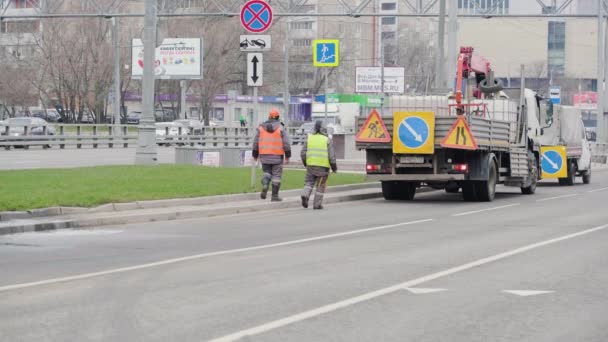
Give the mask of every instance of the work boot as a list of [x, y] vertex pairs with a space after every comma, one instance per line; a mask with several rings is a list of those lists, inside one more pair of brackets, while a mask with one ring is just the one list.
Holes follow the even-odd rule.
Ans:
[[267, 197], [267, 193], [269, 189], [269, 183], [265, 183], [263, 179], [262, 182], [262, 190], [260, 194], [261, 199], [265, 200]]
[[309, 200], [307, 197], [303, 196], [301, 196], [301, 203], [303, 208], [308, 208], [308, 204]]
[[316, 205], [318, 206], [314, 206], [313, 209], [316, 210], [321, 210], [325, 208], [321, 205]]
[[272, 184], [272, 194], [271, 201], [274, 202], [280, 202], [283, 200], [278, 195], [280, 187], [280, 184]]

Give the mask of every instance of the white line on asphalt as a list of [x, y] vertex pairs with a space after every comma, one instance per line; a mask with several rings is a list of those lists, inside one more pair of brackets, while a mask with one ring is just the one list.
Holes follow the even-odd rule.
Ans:
[[96, 277], [144, 269], [172, 264], [211, 257], [247, 252], [306, 243], [310, 242], [330, 239], [347, 236], [396, 228], [404, 226], [433, 221], [433, 219], [419, 220], [375, 227], [349, 231], [338, 233], [319, 236], [270, 244], [206, 253], [177, 258], [169, 259], [161, 261], [114, 269], [65, 277], [59, 278], [54, 278], [46, 280], [5, 286], [0, 286], [0, 292], [58, 283], [79, 280]]
[[569, 195], [565, 195], [553, 197], [540, 199], [536, 200], [536, 202], [541, 202], [548, 201], [552, 200], [565, 198], [570, 197], [576, 196], [579, 194], [567, 194]]
[[335, 311], [408, 288], [414, 287], [418, 285], [477, 267], [513, 256], [535, 249], [599, 231], [608, 228], [608, 224], [598, 227], [548, 240], [543, 241], [525, 246], [502, 253], [465, 264], [419, 278], [401, 283], [388, 287], [314, 309], [296, 314], [288, 317], [273, 321], [215, 339], [210, 342], [225, 342], [236, 341], [245, 337], [257, 335], [292, 324]]
[[514, 203], [516, 204], [511, 204], [502, 206], [489, 208], [475, 211], [473, 211], [462, 213], [452, 215], [453, 217], [457, 217], [462, 216], [491, 211], [507, 208], [517, 206], [521, 204], [519, 203]]
[[602, 191], [607, 190], [608, 190], [608, 187], [603, 187], [605, 188], [601, 188], [588, 191], [588, 193], [593, 193]]

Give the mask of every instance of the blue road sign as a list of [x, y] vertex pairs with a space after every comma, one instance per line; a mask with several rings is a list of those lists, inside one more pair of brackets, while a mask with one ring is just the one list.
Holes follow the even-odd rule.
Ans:
[[313, 62], [314, 66], [321, 67], [335, 67], [339, 65], [339, 40], [314, 40], [313, 54], [314, 60]]
[[401, 121], [398, 131], [398, 136], [403, 145], [409, 148], [415, 149], [425, 145], [429, 137], [429, 127], [425, 120], [421, 118], [416, 116], [411, 116], [413, 117], [408, 117]]
[[561, 171], [564, 164], [563, 158], [558, 152], [553, 150], [549, 150], [543, 154], [542, 163], [542, 169], [545, 173], [550, 174], [555, 174]]

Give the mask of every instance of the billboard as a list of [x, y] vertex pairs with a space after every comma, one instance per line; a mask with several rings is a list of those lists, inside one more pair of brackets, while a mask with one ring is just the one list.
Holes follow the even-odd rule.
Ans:
[[575, 107], [583, 109], [592, 110], [598, 109], [597, 108], [598, 96], [597, 92], [593, 92], [587, 91], [589, 92], [583, 92], [574, 94], [573, 102]]
[[[203, 63], [202, 58], [202, 39], [198, 38], [168, 38], [163, 40], [162, 44], [156, 48], [155, 73], [157, 79], [201, 79]], [[132, 44], [132, 76], [140, 79], [143, 75], [143, 43], [141, 39], [133, 39]]]
[[[382, 93], [381, 87], [382, 79], [381, 75], [382, 71], [380, 67], [356, 67], [356, 78], [355, 93]], [[405, 68], [401, 67], [384, 67], [384, 93], [395, 93], [402, 94], [405, 90]]]

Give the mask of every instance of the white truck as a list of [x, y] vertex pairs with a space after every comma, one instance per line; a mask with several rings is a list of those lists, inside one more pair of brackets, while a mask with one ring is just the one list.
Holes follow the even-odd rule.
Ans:
[[[537, 138], [542, 146], [566, 146], [566, 160], [567, 176], [558, 179], [560, 185], [574, 185], [577, 176], [582, 177], [583, 183], [589, 184], [591, 180], [591, 146], [583, 123], [580, 109], [569, 106], [554, 105], [549, 101], [543, 101], [540, 105], [540, 121], [547, 125], [537, 131], [538, 135]], [[547, 164], [540, 163], [543, 167]]]

